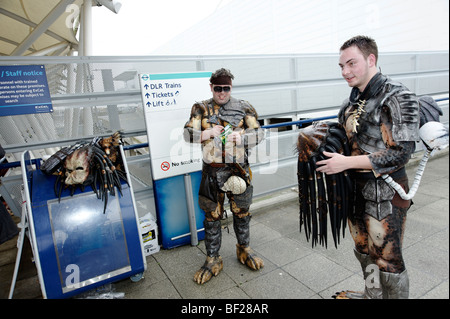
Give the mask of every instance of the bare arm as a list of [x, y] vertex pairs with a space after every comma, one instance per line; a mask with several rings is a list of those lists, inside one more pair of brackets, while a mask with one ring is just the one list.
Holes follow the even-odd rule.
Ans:
[[336, 153], [332, 153], [324, 151], [323, 154], [329, 158], [329, 159], [318, 161], [317, 164], [320, 167], [317, 167], [317, 171], [323, 172], [327, 174], [334, 174], [350, 169], [372, 169], [372, 165], [368, 156], [366, 155], [350, 156], [346, 156]]

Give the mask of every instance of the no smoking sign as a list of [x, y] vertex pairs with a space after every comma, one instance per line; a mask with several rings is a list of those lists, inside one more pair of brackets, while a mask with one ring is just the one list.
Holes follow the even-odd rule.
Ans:
[[161, 169], [164, 171], [166, 171], [170, 169], [170, 163], [169, 163], [166, 161], [161, 164]]

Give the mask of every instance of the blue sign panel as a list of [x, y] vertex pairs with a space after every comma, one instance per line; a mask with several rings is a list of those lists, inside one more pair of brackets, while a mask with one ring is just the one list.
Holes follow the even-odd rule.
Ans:
[[[158, 223], [160, 227], [160, 235], [163, 248], [168, 249], [191, 243], [191, 237], [189, 223], [189, 215], [186, 203], [186, 193], [182, 175], [181, 175], [153, 181], [154, 182], [155, 202], [157, 210]], [[199, 190], [202, 176], [202, 171], [191, 173], [191, 181], [192, 191], [194, 195], [193, 199], [194, 203], [196, 225], [198, 240], [204, 240], [203, 222], [205, 217], [204, 211], [199, 207], [197, 194]]]
[[78, 188], [72, 196], [68, 194], [59, 200], [51, 189], [55, 183], [56, 175], [48, 176], [36, 169], [28, 179], [31, 191], [31, 221], [33, 225], [33, 240], [37, 248], [34, 253], [38, 255], [38, 270], [42, 275], [41, 288], [45, 289], [45, 298], [68, 298], [102, 285], [133, 276], [144, 272], [146, 267], [141, 244], [141, 237], [139, 231], [130, 187], [122, 180], [122, 196], [116, 190], [116, 195], [109, 197], [105, 214], [103, 211], [104, 202], [98, 198], [89, 185], [83, 192]]
[[0, 66], [0, 116], [28, 114], [53, 112], [53, 109], [44, 65], [16, 65], [14, 66]]

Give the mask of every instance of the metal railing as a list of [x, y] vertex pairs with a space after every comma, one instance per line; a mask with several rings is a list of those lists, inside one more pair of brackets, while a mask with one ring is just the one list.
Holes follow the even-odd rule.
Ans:
[[[50, 139], [38, 136], [33, 130], [32, 121], [26, 116], [0, 117], [0, 142], [9, 155], [9, 160], [14, 162], [14, 155], [32, 149], [35, 159], [50, 155], [60, 147], [73, 144], [82, 139], [87, 140], [97, 136], [107, 136], [119, 129], [126, 143], [127, 156], [137, 200], [144, 202], [143, 206], [152, 210], [152, 181], [149, 156], [146, 146], [146, 130], [138, 78], [139, 73], [157, 73], [209, 71], [222, 67], [229, 68], [235, 76], [232, 95], [252, 102], [255, 107], [268, 136], [266, 144], [255, 151], [262, 154], [254, 165], [255, 196], [261, 196], [275, 190], [282, 189], [294, 184], [293, 164], [295, 160], [294, 148], [298, 126], [320, 119], [331, 119], [336, 116], [340, 103], [349, 95], [349, 88], [342, 79], [337, 64], [338, 54], [296, 55], [283, 55], [133, 57], [0, 57], [0, 65], [31, 64], [43, 64], [46, 68], [54, 111], [51, 115], [31, 115], [39, 118], [40, 125], [48, 125], [54, 138]], [[420, 52], [380, 53], [379, 64], [384, 73], [401, 82], [418, 95], [431, 95], [437, 99], [443, 99], [440, 104], [444, 111], [443, 122], [448, 123], [449, 56], [447, 52]], [[1, 178], [4, 186], [7, 179], [12, 177]]]

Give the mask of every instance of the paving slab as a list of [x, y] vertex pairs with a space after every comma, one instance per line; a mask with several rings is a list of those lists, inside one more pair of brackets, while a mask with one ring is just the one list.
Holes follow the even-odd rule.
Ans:
[[[203, 240], [196, 246], [188, 245], [158, 252], [147, 257], [148, 267], [144, 279], [137, 283], [125, 280], [115, 284], [115, 290], [125, 292], [125, 299], [222, 299], [226, 300], [277, 299], [330, 299], [335, 292], [349, 289], [362, 290], [364, 286], [361, 268], [353, 253], [353, 242], [347, 229], [336, 250], [329, 233], [328, 248], [318, 246], [314, 247], [307, 241], [303, 232], [299, 232], [298, 209], [298, 194], [293, 190], [286, 190], [269, 198], [263, 202], [256, 200], [252, 207], [253, 216], [250, 229], [251, 239], [250, 244], [255, 251], [265, 262], [265, 267], [260, 270], [254, 271], [241, 264], [236, 258], [235, 251], [236, 239], [232, 225], [232, 217], [223, 222], [221, 255], [224, 261], [224, 271], [204, 285], [198, 285], [193, 280], [193, 276], [203, 263], [206, 257]], [[413, 199], [414, 203], [408, 213], [403, 252], [410, 278], [410, 297], [416, 299], [449, 299], [449, 156], [447, 151], [439, 154], [429, 160], [417, 194]], [[416, 155], [407, 168], [411, 184], [421, 155]]]

